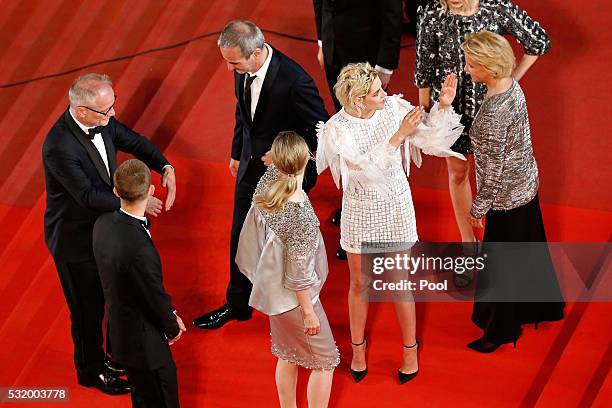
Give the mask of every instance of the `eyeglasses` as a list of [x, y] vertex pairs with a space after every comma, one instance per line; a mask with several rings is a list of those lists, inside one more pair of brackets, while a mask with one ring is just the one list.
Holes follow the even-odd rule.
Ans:
[[94, 109], [90, 108], [86, 106], [79, 105], [79, 107], [82, 107], [91, 111], [99, 114], [104, 116], [108, 116], [108, 114], [113, 108], [116, 101], [117, 97], [118, 96], [114, 95], [114, 101], [112, 105], [104, 112], [102, 111], [98, 111]]

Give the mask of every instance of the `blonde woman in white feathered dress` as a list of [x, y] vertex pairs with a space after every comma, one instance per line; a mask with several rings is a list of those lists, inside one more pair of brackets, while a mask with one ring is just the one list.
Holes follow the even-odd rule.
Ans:
[[[348, 64], [340, 73], [334, 92], [344, 107], [325, 124], [319, 124], [318, 134], [317, 167], [319, 174], [329, 167], [337, 187], [343, 190], [341, 229], [341, 246], [347, 252], [350, 272], [350, 285], [348, 299], [352, 349], [351, 374], [357, 383], [367, 375], [365, 327], [369, 303], [363, 296], [367, 284], [362, 275], [362, 256], [375, 246], [379, 252], [395, 251], [399, 242], [408, 246], [418, 240], [414, 208], [407, 178], [411, 159], [417, 166], [421, 166], [421, 152], [442, 157], [452, 156], [465, 159], [462, 155], [451, 151], [450, 147], [461, 134], [460, 118], [450, 107], [455, 95], [457, 80], [453, 74], [447, 77], [438, 102], [427, 115], [422, 107], [414, 107], [399, 95], [387, 96], [375, 69], [367, 63]], [[415, 377], [418, 372], [415, 308], [413, 302], [399, 300], [395, 305], [404, 344], [402, 363], [397, 375], [401, 384]]]

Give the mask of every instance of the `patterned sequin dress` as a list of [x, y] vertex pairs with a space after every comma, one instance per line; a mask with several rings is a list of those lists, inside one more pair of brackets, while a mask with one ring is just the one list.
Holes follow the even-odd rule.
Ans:
[[[265, 314], [269, 315], [272, 345], [272, 353], [283, 360], [311, 369], [331, 370], [340, 363], [339, 354], [328, 321], [320, 301], [319, 295], [328, 273], [327, 259], [323, 240], [319, 228], [319, 222], [308, 198], [304, 192], [305, 202], [287, 202], [279, 212], [271, 213], [257, 208], [254, 201], [246, 217], [240, 236], [236, 262], [242, 272], [253, 284], [249, 305]], [[302, 311], [295, 291], [309, 290], [314, 310], [320, 321], [320, 332], [312, 337], [304, 333], [304, 323]], [[270, 166], [257, 185], [254, 196], [264, 194], [278, 178], [280, 173], [274, 166]]]
[[319, 174], [329, 167], [337, 186], [342, 182], [343, 193], [340, 243], [343, 249], [351, 253], [404, 251], [418, 240], [415, 213], [408, 178], [411, 159], [419, 167], [421, 163], [420, 152], [443, 157], [450, 156], [466, 159], [449, 149], [461, 133], [460, 117], [451, 110], [439, 111], [435, 105], [424, 124], [420, 125], [415, 135], [407, 139], [401, 148], [395, 148], [388, 141], [397, 131], [403, 118], [414, 107], [398, 95], [385, 97], [385, 107], [375, 112], [370, 119], [361, 119], [348, 114], [343, 108], [324, 125], [320, 124], [318, 133], [317, 168]]
[[551, 44], [548, 36], [542, 27], [509, 0], [480, 0], [479, 9], [471, 16], [456, 15], [442, 8], [437, 0], [419, 9], [415, 71], [415, 85], [420, 88], [430, 88], [431, 103], [439, 97], [440, 87], [448, 74], [456, 73], [459, 79], [456, 97], [453, 104], [456, 111], [462, 114], [463, 133], [452, 148], [455, 152], [466, 153], [473, 153], [469, 135], [469, 129], [486, 93], [486, 85], [473, 83], [470, 76], [464, 72], [465, 61], [460, 46], [467, 34], [484, 30], [513, 36], [523, 47], [525, 54], [532, 55], [544, 55], [550, 48]]

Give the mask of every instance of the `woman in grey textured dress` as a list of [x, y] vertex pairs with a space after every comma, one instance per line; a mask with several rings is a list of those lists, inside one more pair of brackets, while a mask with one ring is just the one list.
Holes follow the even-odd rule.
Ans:
[[339, 364], [339, 353], [319, 297], [320, 291], [328, 273], [328, 267], [324, 244], [319, 228], [319, 222], [306, 194], [300, 189], [306, 165], [311, 154], [304, 139], [294, 132], [281, 132], [274, 141], [271, 151], [272, 164], [260, 180], [256, 188], [252, 205], [245, 220], [240, 236], [236, 262], [240, 269], [253, 284], [249, 305], [265, 314], [269, 315], [272, 341], [272, 352], [278, 359], [276, 370], [276, 383], [281, 407], [295, 407], [298, 365], [312, 370], [308, 384], [308, 406], [313, 407], [326, 407], [330, 396], [334, 368]]
[[[473, 81], [469, 74], [462, 71], [465, 61], [460, 46], [467, 34], [484, 30], [513, 36], [522, 45], [524, 54], [512, 74], [515, 80], [519, 81], [540, 55], [546, 54], [550, 47], [550, 40], [541, 26], [522, 10], [509, 0], [435, 0], [419, 10], [418, 34], [415, 70], [415, 83], [419, 90], [419, 103], [428, 108], [439, 95], [441, 85], [448, 74], [455, 72], [458, 76], [457, 96], [452, 104], [457, 112], [462, 115], [463, 133], [452, 147], [454, 151], [464, 154], [472, 153], [469, 132], [471, 124], [484, 98], [486, 90], [484, 84]], [[472, 196], [469, 178], [469, 163], [449, 156], [446, 160], [449, 177], [449, 190], [457, 223], [463, 242], [475, 242], [476, 238], [472, 229], [465, 216], [469, 210]], [[468, 280], [457, 284], [460, 286], [469, 284], [470, 273], [456, 276]]]
[[[513, 51], [506, 39], [498, 34], [484, 31], [468, 35], [462, 45], [466, 60], [465, 70], [471, 75], [473, 81], [487, 85], [487, 93], [470, 129], [470, 136], [474, 146], [477, 182], [477, 193], [466, 219], [473, 227], [483, 228], [482, 220], [486, 215], [486, 226], [484, 234], [484, 248], [487, 254], [487, 268], [478, 277], [472, 321], [485, 332], [482, 337], [468, 344], [470, 348], [483, 353], [494, 352], [501, 344], [515, 342], [521, 334], [521, 324], [561, 320], [564, 305], [550, 256], [545, 245], [539, 245], [541, 249], [518, 252], [516, 248], [526, 248], [511, 244], [500, 245], [495, 243], [517, 242], [522, 243], [547, 242], [538, 196], [539, 181], [537, 164], [533, 153], [527, 107], [521, 87], [511, 75], [514, 64]], [[538, 244], [528, 244], [533, 248]]]

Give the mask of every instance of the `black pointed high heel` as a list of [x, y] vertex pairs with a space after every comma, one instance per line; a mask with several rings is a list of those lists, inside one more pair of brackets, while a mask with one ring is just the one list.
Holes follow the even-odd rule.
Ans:
[[[416, 369], [418, 370], [412, 373], [405, 373], [400, 370], [398, 370], [398, 379], [401, 385], [415, 378], [420, 370]], [[404, 348], [411, 349], [417, 347], [417, 353], [418, 351], [419, 342], [417, 338], [416, 343], [411, 346], [409, 346], [403, 345]]]
[[[366, 369], [359, 371], [353, 370], [351, 367], [350, 371], [351, 375], [356, 383], [358, 383], [364, 379], [368, 372], [367, 366]], [[356, 343], [350, 342], [354, 346], [361, 346], [365, 344], [367, 347], [367, 343], [365, 337], [364, 340], [360, 343]]]
[[[467, 344], [467, 347], [472, 349], [478, 352], [486, 354], [491, 353], [497, 350], [503, 343], [496, 343], [487, 341], [483, 338], [480, 338]], [[516, 348], [517, 338], [512, 341], [515, 350]]]

